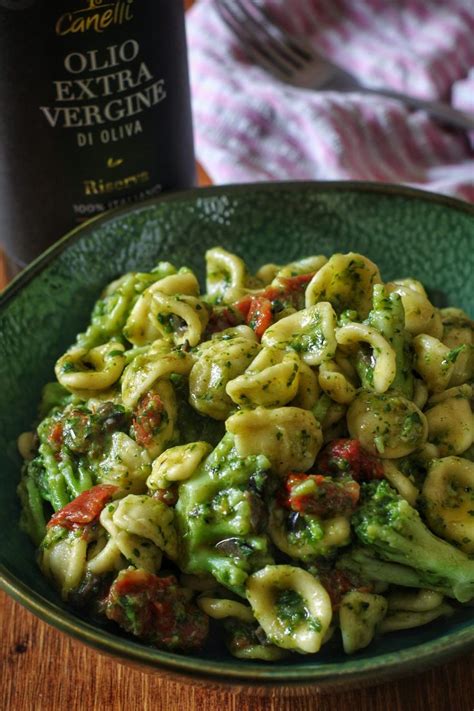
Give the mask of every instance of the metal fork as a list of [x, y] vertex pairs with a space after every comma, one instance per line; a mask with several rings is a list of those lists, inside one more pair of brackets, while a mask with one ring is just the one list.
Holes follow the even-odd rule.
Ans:
[[237, 38], [248, 55], [259, 65], [279, 80], [304, 89], [323, 89], [341, 91], [353, 91], [383, 96], [397, 100], [411, 108], [424, 110], [432, 117], [445, 124], [467, 130], [474, 130], [474, 116], [455, 109], [443, 102], [424, 100], [382, 87], [368, 87], [363, 85], [352, 75], [318, 54], [306, 40], [291, 35], [273, 22], [269, 15], [251, 0], [216, 0], [216, 7], [222, 19]]

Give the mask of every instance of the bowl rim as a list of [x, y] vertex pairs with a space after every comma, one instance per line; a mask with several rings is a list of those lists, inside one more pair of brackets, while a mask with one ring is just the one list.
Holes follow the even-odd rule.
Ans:
[[250, 190], [258, 192], [269, 192], [310, 190], [321, 193], [328, 192], [334, 193], [341, 192], [367, 193], [371, 194], [420, 200], [444, 206], [474, 217], [474, 204], [452, 196], [394, 183], [385, 183], [369, 181], [287, 181], [236, 183], [191, 188], [187, 190], [171, 191], [138, 203], [132, 203], [112, 209], [86, 220], [63, 235], [34, 259], [12, 279], [5, 289], [0, 292], [0, 308], [20, 289], [45, 268], [58, 255], [70, 245], [82, 237], [89, 229], [98, 227], [132, 212], [144, 211], [156, 205], [191, 200], [197, 197], [216, 197], [229, 193], [237, 196]]
[[72, 614], [30, 589], [0, 563], [0, 588], [36, 616], [60, 631], [101, 652], [127, 662], [158, 671], [162, 670], [184, 676], [223, 682], [227, 685], [250, 686], [254, 685], [313, 686], [335, 685], [345, 687], [369, 681], [375, 683], [406, 674], [418, 672], [451, 659], [474, 648], [474, 627], [448, 633], [440, 639], [422, 643], [399, 651], [386, 653], [366, 659], [350, 656], [345, 662], [331, 662], [312, 667], [296, 663], [279, 665], [237, 660], [213, 660], [196, 656], [176, 654], [157, 649], [114, 634]]
[[[317, 686], [334, 685], [339, 687], [385, 680], [402, 674], [421, 670], [474, 648], [474, 627], [447, 633], [441, 639], [428, 641], [396, 652], [390, 652], [366, 659], [349, 656], [343, 664], [330, 662], [315, 667], [296, 663], [271, 665], [260, 662], [225, 660], [220, 661], [166, 652], [120, 637], [100, 628], [62, 608], [31, 589], [6, 568], [5, 564], [0, 564], [0, 588], [42, 620], [99, 651], [132, 663], [185, 676], [247, 686], [252, 685]], [[89, 219], [67, 233], [41, 254], [16, 276], [0, 295], [0, 310], [27, 284], [71, 244], [93, 229], [133, 212], [141, 212], [161, 203], [188, 202], [203, 197], [234, 196], [251, 191], [262, 192], [299, 191], [365, 193], [376, 195], [400, 197], [442, 205], [474, 218], [474, 205], [454, 197], [395, 184], [358, 181], [282, 181], [267, 183], [246, 183], [201, 187], [168, 193], [143, 202], [123, 206]]]

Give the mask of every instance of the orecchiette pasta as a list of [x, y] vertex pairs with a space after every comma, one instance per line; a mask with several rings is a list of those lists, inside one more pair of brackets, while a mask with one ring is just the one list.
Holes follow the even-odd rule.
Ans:
[[206, 259], [207, 275], [206, 282], [207, 292], [210, 296], [226, 302], [231, 302], [237, 299], [244, 293], [245, 289], [247, 273], [245, 262], [237, 256], [219, 247], [208, 250], [206, 253]]
[[255, 619], [251, 608], [243, 603], [233, 600], [217, 598], [212, 598], [205, 596], [198, 597], [198, 605], [206, 614], [215, 619], [224, 619], [230, 617], [237, 619], [243, 622], [253, 623]]
[[123, 432], [113, 432], [110, 445], [105, 457], [99, 463], [99, 473], [98, 482], [118, 486], [125, 491], [131, 493], [142, 493], [145, 489], [145, 483], [150, 471], [149, 456], [133, 439]]
[[[305, 561], [309, 561], [321, 555], [329, 555], [340, 547], [347, 546], [351, 539], [351, 530], [349, 520], [343, 516], [337, 516], [323, 520], [311, 520], [303, 521], [301, 526], [291, 531], [288, 519], [281, 508], [271, 507], [268, 529], [269, 536], [276, 547], [285, 554], [294, 559]], [[309, 528], [312, 535], [307, 534]]]
[[136, 567], [152, 573], [156, 572], [160, 569], [162, 560], [162, 551], [146, 536], [138, 535], [124, 525], [121, 516], [116, 518], [117, 509], [119, 505], [116, 501], [103, 509], [100, 518], [100, 523], [110, 536], [109, 546], [117, 549], [127, 562], [127, 564], [131, 564]]
[[425, 411], [428, 427], [428, 440], [436, 445], [441, 456], [462, 454], [470, 447], [473, 441], [474, 429], [474, 419], [468, 398], [458, 396], [446, 399], [434, 405]]
[[375, 635], [377, 626], [381, 623], [387, 613], [387, 600], [382, 596], [371, 593], [354, 591], [346, 594], [342, 599], [339, 614], [341, 632], [344, 650], [348, 655], [368, 646]]
[[372, 383], [374, 391], [378, 393], [384, 393], [389, 389], [395, 377], [396, 371], [396, 359], [394, 350], [386, 340], [376, 329], [364, 324], [352, 323], [337, 329], [336, 334], [337, 343], [342, 346], [346, 346], [361, 342], [368, 344], [372, 351], [373, 367]]
[[22, 507], [21, 525], [39, 548], [39, 566], [68, 603], [92, 609], [137, 638], [171, 652], [196, 650], [204, 646], [211, 617], [214, 645], [224, 644], [237, 659], [276, 662], [294, 653], [315, 655], [330, 638], [349, 655], [366, 648], [377, 635], [426, 624], [455, 612], [448, 599], [469, 605], [474, 599], [474, 530], [473, 323], [460, 308], [436, 309], [423, 285], [413, 277], [383, 282], [376, 264], [358, 253], [315, 255], [279, 264], [266, 264], [253, 273], [241, 257], [217, 246], [206, 253], [206, 294], [192, 270], [162, 261], [149, 272], [127, 273], [105, 288], [95, 306], [88, 327], [55, 365], [57, 381], [44, 387], [37, 428], [18, 437], [18, 447], [24, 461], [18, 492]]
[[347, 405], [353, 400], [356, 394], [356, 389], [347, 378], [335, 362], [331, 361], [321, 363], [319, 371], [319, 383], [322, 390], [334, 401], [338, 403]]
[[152, 491], [159, 489], [166, 489], [173, 482], [189, 479], [205, 457], [212, 451], [212, 447], [206, 442], [194, 442], [188, 444], [175, 446], [167, 449], [154, 460], [152, 467], [152, 472], [147, 480], [147, 487]]
[[293, 350], [301, 355], [302, 360], [309, 365], [318, 365], [323, 362], [334, 357], [336, 349], [335, 324], [335, 313], [330, 303], [320, 303], [316, 305], [287, 316], [268, 328], [262, 338], [262, 343], [266, 346]]
[[322, 434], [319, 424], [311, 412], [299, 408], [289, 407], [270, 409], [259, 407], [250, 411], [243, 410], [229, 417], [226, 421], [226, 429], [235, 436], [237, 452], [243, 457], [251, 455], [262, 454], [267, 457], [276, 473], [284, 474], [293, 469], [306, 471], [313, 463], [322, 443]]
[[354, 309], [361, 319], [365, 318], [370, 310], [372, 302], [372, 287], [376, 284], [382, 283], [379, 271], [375, 264], [365, 257], [359, 254], [351, 252], [345, 255], [341, 254], [334, 254], [326, 264], [319, 269], [308, 286], [306, 293], [306, 306], [309, 307], [317, 303], [325, 301], [329, 301], [339, 314], [346, 309]]
[[383, 463], [385, 477], [390, 484], [410, 505], [415, 506], [419, 495], [419, 491], [412, 481], [399, 470], [394, 462], [387, 459]]
[[432, 336], [436, 338], [440, 338], [443, 332], [441, 316], [437, 310], [431, 303], [428, 298], [425, 290], [421, 283], [412, 279], [400, 279], [386, 285], [390, 292], [398, 293], [401, 297], [405, 313], [405, 327], [412, 335], [425, 334]]
[[318, 580], [305, 570], [287, 565], [266, 566], [250, 577], [247, 584], [247, 595], [255, 616], [264, 630], [269, 640], [285, 649], [293, 650], [303, 654], [314, 653], [319, 650], [332, 619], [332, 608], [328, 593]]
[[456, 356], [456, 352], [451, 350], [436, 338], [425, 334], [420, 334], [414, 338], [413, 344], [415, 357], [414, 358], [414, 368], [426, 383], [430, 391], [435, 392], [439, 392], [446, 389], [450, 382], [453, 373]]
[[71, 591], [79, 585], [84, 575], [86, 566], [87, 546], [87, 541], [79, 536], [69, 534], [54, 544], [47, 547], [42, 548], [40, 556], [40, 566], [44, 574], [48, 577], [52, 578], [58, 587], [63, 598], [66, 599]]
[[193, 407], [200, 413], [216, 419], [225, 419], [234, 407], [234, 403], [226, 392], [227, 384], [245, 371], [259, 351], [260, 347], [255, 338], [251, 338], [246, 334], [242, 335], [238, 332], [229, 334], [229, 338], [217, 338], [208, 343], [199, 355], [190, 373], [189, 379], [190, 401]]
[[58, 360], [55, 369], [58, 380], [65, 388], [73, 393], [102, 390], [106, 390], [119, 380], [125, 365], [124, 346], [120, 343], [111, 342], [88, 350], [84, 348], [72, 348]]
[[405, 611], [398, 611], [388, 614], [380, 624], [378, 628], [381, 634], [400, 630], [413, 628], [427, 624], [440, 617], [445, 616], [450, 616], [453, 612], [453, 608], [446, 603], [444, 603], [433, 609], [421, 612]]
[[320, 388], [316, 371], [302, 361], [299, 362], [299, 368], [298, 389], [295, 397], [292, 402], [292, 405], [305, 409], [311, 410], [316, 406], [320, 393]]
[[130, 408], [134, 407], [139, 400], [154, 384], [157, 380], [176, 374], [188, 375], [195, 362], [190, 354], [174, 348], [165, 340], [159, 339], [153, 343], [142, 353], [136, 355], [124, 371], [121, 384], [122, 400], [125, 405]]
[[396, 611], [425, 612], [435, 609], [441, 605], [444, 599], [441, 593], [430, 590], [419, 590], [415, 592], [401, 588], [393, 590], [387, 597], [388, 608], [391, 612]]
[[173, 522], [173, 510], [161, 502], [146, 495], [139, 496], [131, 494], [119, 500], [113, 514], [113, 521], [116, 526], [130, 533], [150, 540], [171, 559], [177, 559], [177, 543], [176, 532]]
[[399, 395], [381, 394], [362, 392], [355, 399], [350, 406], [347, 415], [348, 428], [351, 436], [359, 440], [368, 451], [383, 458], [394, 459], [405, 456], [422, 446], [427, 439], [428, 427], [425, 415], [419, 410], [413, 402]]
[[235, 404], [242, 406], [255, 406], [276, 407], [288, 404], [296, 395], [298, 391], [300, 360], [296, 353], [282, 351], [276, 348], [263, 348], [260, 352], [241, 375], [227, 383], [226, 392]]
[[422, 492], [426, 503], [426, 515], [432, 529], [442, 537], [452, 541], [468, 554], [474, 554], [474, 516], [472, 512], [474, 508], [474, 463], [459, 457], [449, 456], [433, 461], [429, 469], [424, 483]]

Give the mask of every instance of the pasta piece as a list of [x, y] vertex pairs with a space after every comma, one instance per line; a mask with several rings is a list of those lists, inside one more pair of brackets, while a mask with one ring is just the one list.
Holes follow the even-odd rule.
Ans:
[[359, 323], [352, 323], [336, 330], [336, 339], [338, 344], [346, 346], [361, 342], [366, 343], [371, 347], [373, 364], [370, 375], [367, 379], [376, 393], [384, 393], [391, 387], [396, 375], [396, 356], [394, 350], [387, 341], [375, 328]]
[[193, 592], [200, 592], [205, 593], [209, 597], [213, 594], [217, 594], [219, 591], [224, 592], [225, 588], [221, 588], [215, 579], [211, 574], [203, 574], [199, 575], [193, 574], [182, 573], [180, 577], [181, 585], [185, 588], [190, 590]]
[[303, 519], [303, 524], [300, 530], [292, 531], [287, 511], [273, 504], [270, 509], [268, 532], [272, 541], [277, 548], [291, 558], [307, 562], [320, 556], [325, 557], [335, 552], [337, 548], [348, 545], [351, 540], [351, 532], [349, 520], [343, 516], [336, 516], [323, 520], [310, 516], [305, 517], [299, 516], [298, 523]]
[[227, 337], [221, 336], [205, 344], [205, 348], [198, 352], [198, 357], [189, 375], [190, 403], [198, 412], [218, 420], [224, 420], [235, 407], [234, 403], [226, 392], [227, 383], [243, 373], [259, 351], [260, 347], [253, 333], [250, 338], [247, 332], [251, 330], [246, 327], [245, 335], [233, 332], [229, 333], [223, 332]]
[[208, 597], [206, 596], [200, 596], [197, 600], [198, 607], [210, 617], [214, 619], [223, 619], [232, 617], [241, 621], [251, 623], [255, 620], [251, 607], [235, 600]]
[[398, 611], [388, 614], [378, 626], [378, 631], [382, 634], [405, 629], [409, 629], [427, 624], [442, 616], [450, 616], [453, 612], [453, 608], [445, 602], [434, 609], [422, 612]]
[[53, 580], [59, 589], [63, 599], [67, 599], [71, 592], [78, 587], [85, 574], [88, 542], [86, 538], [75, 534], [75, 532], [67, 532], [65, 528], [58, 535], [63, 536], [58, 540], [49, 542], [41, 548], [39, 560], [39, 564], [43, 574]]
[[316, 255], [305, 258], [289, 263], [284, 266], [280, 267], [275, 275], [275, 280], [274, 285], [280, 284], [280, 279], [290, 278], [296, 276], [307, 274], [315, 273], [328, 262], [326, 257], [322, 255]]
[[405, 456], [419, 448], [426, 442], [428, 431], [428, 426], [425, 415], [419, 410], [413, 402], [399, 395], [369, 393], [362, 391], [351, 404], [347, 413], [347, 424], [351, 437], [359, 439], [362, 445], [367, 451], [384, 459], [394, 459]]
[[443, 329], [443, 334], [440, 338], [444, 344], [457, 354], [454, 364], [453, 371], [450, 380], [450, 385], [459, 385], [465, 383], [474, 377], [474, 327], [473, 322], [461, 309], [450, 308], [441, 310]]
[[288, 565], [269, 565], [249, 577], [247, 583], [247, 595], [255, 616], [271, 642], [277, 646], [304, 654], [318, 652], [332, 620], [332, 605], [328, 594], [319, 581], [307, 571]]
[[270, 409], [259, 407], [254, 410], [245, 410], [234, 414], [226, 420], [226, 430], [235, 436], [235, 445], [239, 456], [244, 457], [261, 454], [268, 458], [274, 471], [282, 475], [292, 470], [305, 471], [311, 467], [322, 444], [322, 435], [320, 427], [313, 414], [309, 411], [293, 407]]
[[158, 330], [162, 337], [167, 337], [172, 339], [176, 345], [185, 345], [196, 346], [199, 342], [209, 319], [209, 314], [203, 302], [195, 296], [167, 296], [157, 292], [154, 296], [151, 306], [151, 318], [158, 323]]
[[412, 279], [400, 279], [389, 283], [385, 286], [390, 293], [394, 292], [399, 294], [401, 298], [405, 313], [405, 326], [408, 332], [415, 336], [419, 334], [426, 334], [436, 338], [440, 338], [443, 332], [443, 328], [440, 313], [430, 302], [423, 286], [419, 281]]
[[153, 305], [155, 298], [179, 296], [196, 298], [199, 293], [199, 285], [197, 279], [191, 271], [187, 270], [174, 274], [165, 276], [146, 289], [140, 296], [133, 307], [124, 327], [124, 334], [129, 341], [135, 345], [140, 346], [151, 343], [162, 335], [157, 319], [156, 305]]
[[126, 564], [154, 573], [160, 569], [162, 560], [162, 551], [147, 538], [130, 532], [121, 527], [113, 518], [119, 502], [113, 502], [103, 509], [100, 516], [100, 523], [108, 533], [113, 543], [118, 549], [125, 560]]
[[452, 542], [469, 555], [474, 554], [474, 482], [474, 462], [458, 457], [450, 456], [433, 461], [428, 471], [422, 490], [425, 508], [425, 514], [429, 525], [436, 534], [445, 539]]
[[290, 352], [286, 353], [276, 348], [263, 348], [250, 364], [243, 374], [228, 382], [226, 386], [226, 392], [237, 405], [244, 406], [258, 406], [275, 407], [285, 405], [295, 397], [298, 390], [299, 378], [299, 368], [300, 360], [297, 354]]
[[303, 409], [312, 410], [315, 406], [318, 400], [320, 393], [320, 388], [317, 374], [312, 368], [302, 361], [300, 361], [299, 368], [298, 390], [294, 399], [292, 405]]
[[417, 407], [421, 410], [424, 408], [428, 399], [428, 389], [426, 385], [423, 381], [418, 378], [414, 378], [414, 385], [413, 400]]
[[69, 391], [80, 395], [87, 391], [106, 390], [119, 380], [125, 366], [124, 347], [121, 343], [111, 341], [104, 345], [96, 347], [90, 350], [83, 348], [74, 347], [58, 360], [55, 367], [56, 376], [61, 385]]
[[115, 485], [127, 492], [134, 493], [143, 493], [146, 489], [146, 481], [151, 469], [148, 455], [133, 439], [123, 432], [113, 432], [110, 447], [104, 458], [98, 464], [98, 483]]
[[431, 392], [439, 392], [446, 389], [450, 382], [453, 373], [454, 365], [457, 356], [456, 351], [452, 351], [437, 339], [428, 335], [420, 334], [413, 339], [414, 356], [413, 367], [423, 379]]
[[472, 385], [466, 383], [459, 386], [455, 386], [441, 392], [433, 394], [429, 399], [428, 404], [430, 406], [455, 398], [471, 400], [473, 398], [474, 390]]
[[376, 628], [383, 620], [387, 611], [387, 601], [383, 596], [367, 592], [351, 591], [345, 595], [342, 599], [339, 611], [339, 620], [345, 654], [351, 654], [368, 646], [375, 636]]
[[333, 358], [336, 350], [335, 325], [335, 314], [331, 304], [323, 302], [285, 317], [278, 321], [267, 329], [262, 337], [263, 346], [294, 350], [299, 353], [304, 362], [310, 365], [318, 365], [324, 361]]
[[161, 378], [169, 377], [173, 373], [177, 374], [188, 375], [194, 363], [194, 357], [180, 349], [174, 349], [166, 340], [158, 339], [145, 352], [136, 356], [124, 371], [121, 384], [122, 400], [126, 407], [132, 409], [143, 395], [151, 389], [155, 382]]
[[182, 481], [190, 478], [197, 469], [203, 460], [212, 450], [212, 446], [206, 442], [193, 442], [186, 444], [168, 448], [154, 460], [152, 467], [152, 472], [147, 481], [147, 487], [152, 491], [168, 488], [171, 482]]
[[415, 485], [411, 482], [409, 478], [402, 473], [397, 467], [393, 461], [386, 459], [383, 461], [384, 477], [389, 483], [411, 506], [415, 507], [419, 495], [419, 491]]
[[441, 593], [430, 590], [422, 589], [415, 591], [399, 588], [390, 592], [387, 597], [389, 611], [396, 611], [426, 612], [437, 608], [443, 603], [444, 597]]
[[143, 305], [139, 300], [131, 314], [124, 329], [124, 334], [130, 342], [137, 346], [142, 346], [150, 343], [159, 338], [166, 338], [173, 341], [177, 345], [188, 343], [192, 346], [197, 345], [207, 324], [209, 316], [207, 309], [202, 301], [198, 297], [185, 295], [168, 295], [155, 289], [149, 296], [149, 301], [145, 301], [146, 293], [142, 296], [144, 300]]
[[177, 274], [167, 275], [154, 284], [147, 290], [149, 294], [153, 294], [158, 291], [166, 295], [171, 296], [175, 295], [199, 296], [200, 289], [198, 280], [192, 271], [188, 269], [181, 269]]
[[271, 283], [278, 273], [282, 268], [281, 266], [273, 263], [268, 263], [261, 266], [256, 273], [256, 278], [260, 280], [263, 286], [267, 286]]
[[474, 421], [469, 399], [457, 396], [446, 399], [434, 405], [424, 412], [428, 423], [428, 440], [436, 445], [440, 456], [459, 455], [466, 451], [473, 444], [474, 428]]
[[206, 284], [207, 294], [218, 302], [232, 303], [244, 295], [246, 283], [247, 275], [246, 265], [242, 259], [236, 255], [231, 253], [220, 247], [217, 247], [206, 251]]
[[322, 390], [334, 401], [341, 404], [350, 404], [356, 395], [356, 390], [338, 366], [334, 361], [326, 361], [320, 365], [319, 372], [319, 384]]
[[381, 283], [380, 273], [376, 265], [364, 256], [351, 252], [347, 254], [333, 254], [329, 260], [315, 275], [306, 290], [306, 307], [310, 307], [320, 302], [329, 302], [338, 314], [347, 309], [352, 309], [356, 311], [360, 319], [365, 319], [371, 309], [372, 301], [372, 286]]
[[98, 576], [113, 572], [117, 572], [127, 566], [127, 563], [123, 557], [120, 550], [114, 540], [109, 537], [107, 541], [105, 536], [101, 536], [101, 538], [94, 544], [90, 553], [88, 552], [87, 571], [93, 575]]
[[177, 535], [174, 526], [174, 510], [158, 500], [146, 495], [129, 495], [118, 501], [113, 516], [113, 523], [119, 528], [127, 532], [150, 540], [171, 559], [176, 559], [178, 550]]

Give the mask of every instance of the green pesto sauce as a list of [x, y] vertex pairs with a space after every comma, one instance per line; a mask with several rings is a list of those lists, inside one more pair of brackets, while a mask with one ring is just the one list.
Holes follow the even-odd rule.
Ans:
[[290, 589], [286, 589], [278, 592], [275, 602], [275, 606], [278, 618], [285, 626], [287, 632], [294, 632], [301, 624], [307, 624], [311, 630], [319, 632], [321, 629], [321, 625], [320, 621], [312, 616], [306, 606], [303, 598], [297, 591]]

